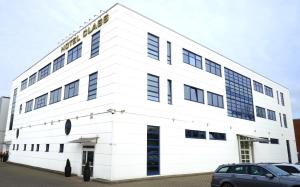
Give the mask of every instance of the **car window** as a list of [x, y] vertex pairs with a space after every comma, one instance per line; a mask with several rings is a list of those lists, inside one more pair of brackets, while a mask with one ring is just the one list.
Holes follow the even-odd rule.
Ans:
[[270, 174], [270, 172], [263, 168], [259, 166], [249, 166], [249, 174], [252, 175], [256, 175], [265, 176], [266, 174]]
[[276, 166], [285, 171], [289, 173], [300, 173], [300, 171], [296, 168], [292, 166], [278, 165], [276, 165]]
[[232, 173], [241, 174], [246, 174], [247, 173], [246, 170], [246, 166], [235, 166], [233, 167], [232, 167], [231, 171]]
[[221, 168], [216, 172], [219, 173], [227, 173], [229, 170], [229, 166], [226, 166]]

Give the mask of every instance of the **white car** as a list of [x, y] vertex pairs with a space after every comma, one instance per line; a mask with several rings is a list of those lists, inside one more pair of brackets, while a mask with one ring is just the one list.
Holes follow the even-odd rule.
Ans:
[[278, 164], [273, 164], [277, 167], [293, 175], [295, 175], [300, 176], [300, 165], [285, 163], [282, 163]]

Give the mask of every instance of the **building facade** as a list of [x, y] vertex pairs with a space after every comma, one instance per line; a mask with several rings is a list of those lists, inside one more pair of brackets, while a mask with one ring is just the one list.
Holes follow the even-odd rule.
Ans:
[[81, 175], [84, 164], [90, 162], [93, 177], [112, 181], [116, 180], [214, 171], [219, 164], [238, 162], [295, 162], [297, 158], [294, 130], [292, 126], [291, 104], [288, 89], [223, 56], [120, 4], [116, 4], [19, 76], [13, 81], [6, 137], [6, 141], [11, 141], [9, 161], [53, 170], [64, 171], [66, 160], [70, 159], [73, 174]]
[[6, 128], [7, 121], [7, 117], [9, 105], [9, 101], [10, 99], [11, 98], [2, 96], [1, 98], [0, 96], [0, 153], [6, 151], [6, 149], [8, 145], [5, 144], [4, 140]]
[[293, 121], [295, 134], [296, 144], [297, 148], [298, 162], [300, 162], [300, 119], [294, 119]]

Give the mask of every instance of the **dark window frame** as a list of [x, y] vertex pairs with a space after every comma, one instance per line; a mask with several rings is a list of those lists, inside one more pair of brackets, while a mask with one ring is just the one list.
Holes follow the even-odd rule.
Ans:
[[159, 42], [160, 44], [159, 40], [159, 37], [153, 34], [148, 32], [147, 43], [147, 51], [148, 57], [153, 58], [151, 59], [159, 60], [160, 58], [160, 49], [159, 44], [160, 46]]
[[148, 72], [147, 77], [147, 100], [156, 102], [160, 102], [160, 77], [152, 74], [149, 74]]
[[51, 71], [51, 63], [48, 64], [42, 68], [38, 71], [38, 77], [37, 81], [39, 81], [45, 78], [50, 75]]
[[226, 133], [214, 132], [209, 132], [209, 140], [213, 140], [226, 141], [227, 140]]
[[183, 62], [194, 67], [201, 69], [203, 69], [202, 62], [202, 56], [199, 55], [184, 48], [182, 49], [183, 57]]
[[196, 139], [205, 139], [206, 141], [206, 131], [195, 130], [185, 129], [185, 138]]
[[69, 64], [76, 60], [82, 56], [82, 42], [78, 44], [74, 47], [68, 51], [67, 64]]
[[79, 79], [77, 80], [72, 82], [65, 85], [64, 90], [64, 100], [74, 97], [78, 96], [79, 92]]
[[[209, 106], [212, 106], [220, 108], [224, 108], [224, 100], [222, 95], [218, 94], [208, 91], [207, 92], [207, 102]], [[211, 101], [210, 99], [211, 97]]]
[[54, 72], [64, 67], [65, 55], [66, 54], [63, 54], [57, 58], [53, 61], [53, 67], [52, 70], [53, 68], [52, 72]]
[[53, 89], [50, 93], [49, 105], [52, 104], [56, 103], [61, 101], [62, 87], [58, 88], [54, 90]]
[[89, 75], [88, 93], [88, 97], [87, 100], [91, 100], [96, 99], [97, 95], [97, 88], [98, 76], [98, 72], [95, 72]]
[[205, 61], [206, 71], [212, 74], [216, 75], [220, 77], [222, 77], [222, 69], [221, 65], [211, 60], [207, 59], [205, 59]]
[[92, 58], [98, 55], [99, 55], [100, 41], [100, 30], [98, 31], [92, 35], [91, 42], [91, 53], [90, 58]]
[[204, 99], [205, 96], [204, 91], [203, 89], [198, 88], [188, 85], [184, 84], [184, 99], [190, 101], [199, 103], [204, 104], [205, 104]]

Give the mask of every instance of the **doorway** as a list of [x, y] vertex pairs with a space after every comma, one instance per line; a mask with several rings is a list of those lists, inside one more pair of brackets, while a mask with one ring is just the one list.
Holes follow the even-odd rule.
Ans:
[[243, 163], [252, 163], [253, 161], [253, 142], [251, 138], [249, 137], [242, 136], [238, 136], [239, 150], [239, 154], [240, 162]]
[[93, 177], [94, 161], [94, 155], [95, 147], [93, 146], [83, 146], [82, 159], [82, 167], [81, 174], [83, 175], [84, 168], [87, 162], [89, 162], [90, 170], [91, 177]]

